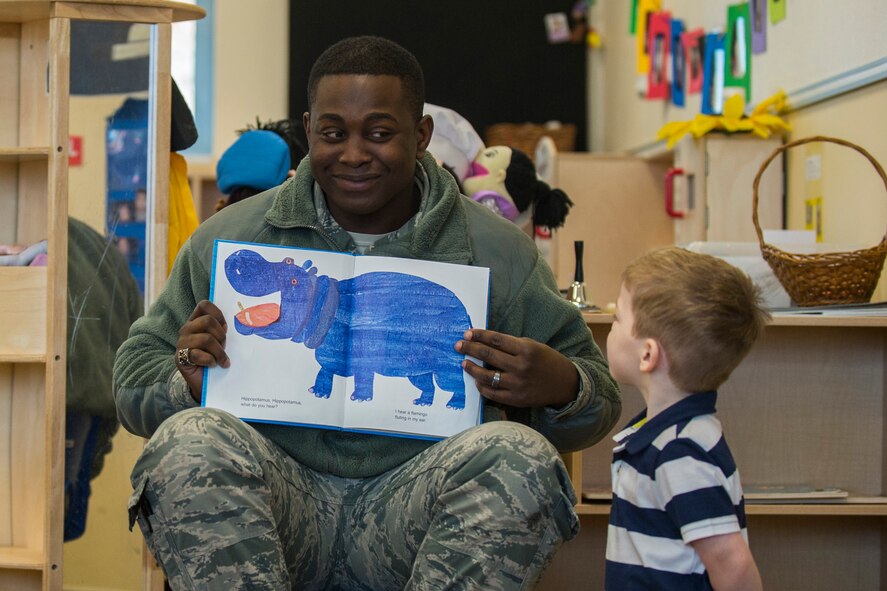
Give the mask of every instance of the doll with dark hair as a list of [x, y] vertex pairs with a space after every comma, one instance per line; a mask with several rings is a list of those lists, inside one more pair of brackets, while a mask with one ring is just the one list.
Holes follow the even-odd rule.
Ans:
[[462, 182], [464, 193], [473, 199], [520, 226], [532, 217], [533, 225], [553, 229], [563, 225], [570, 208], [573, 204], [564, 191], [552, 188], [537, 177], [535, 167], [529, 157], [519, 149], [503, 146], [491, 146], [481, 151], [472, 163], [469, 175]]

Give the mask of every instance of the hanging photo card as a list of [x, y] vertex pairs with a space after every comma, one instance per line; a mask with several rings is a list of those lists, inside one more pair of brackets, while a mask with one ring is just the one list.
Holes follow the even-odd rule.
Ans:
[[569, 23], [566, 13], [560, 12], [558, 13], [552, 13], [544, 15], [544, 20], [548, 42], [553, 44], [564, 43], [570, 40], [571, 34]]
[[661, 6], [661, 0], [639, 0], [637, 15], [636, 30], [636, 47], [637, 61], [636, 65], [638, 74], [648, 74], [650, 67], [650, 57], [651, 49], [649, 46], [649, 38], [648, 31], [652, 15], [660, 10]]
[[486, 328], [487, 317], [489, 269], [401, 258], [368, 256], [228, 241], [215, 241], [210, 297], [227, 319], [226, 351], [231, 359], [230, 368], [207, 368], [201, 404], [225, 410], [245, 420], [438, 440], [457, 433], [480, 423], [482, 403], [475, 383], [460, 365], [467, 358], [453, 349], [469, 327]]
[[745, 93], [744, 99], [747, 104], [751, 101], [751, 53], [750, 49], [751, 37], [749, 22], [749, 3], [728, 6], [728, 27], [725, 42], [726, 55], [727, 59], [725, 71], [725, 77], [724, 86], [742, 88]]
[[684, 22], [678, 19], [671, 20], [671, 46], [672, 64], [671, 87], [671, 97], [672, 103], [676, 106], [681, 107], [685, 106], [686, 66], [686, 53], [684, 48], [682, 39], [684, 30]]
[[658, 12], [651, 15], [648, 28], [648, 45], [650, 49], [650, 68], [648, 74], [647, 99], [667, 99], [669, 90], [668, 69], [670, 51], [671, 29], [671, 18], [668, 12]]
[[703, 84], [704, 72], [704, 51], [705, 33], [703, 29], [699, 28], [683, 33], [681, 36], [682, 43], [685, 55], [686, 81], [687, 94], [697, 94], [701, 92]]
[[706, 35], [704, 47], [705, 52], [701, 112], [708, 115], [719, 115], [723, 112], [724, 89], [725, 47], [724, 35], [719, 32], [713, 32]]
[[768, 0], [768, 11], [770, 18], [772, 24], [776, 24], [786, 18], [786, 4], [787, 0]]
[[766, 34], [767, 6], [767, 0], [749, 0], [749, 6], [751, 29], [751, 49], [753, 54], [760, 54], [766, 52], [767, 42]]
[[639, 0], [631, 0], [630, 7], [630, 17], [629, 32], [631, 35], [635, 35], [637, 31], [637, 21], [639, 5]]

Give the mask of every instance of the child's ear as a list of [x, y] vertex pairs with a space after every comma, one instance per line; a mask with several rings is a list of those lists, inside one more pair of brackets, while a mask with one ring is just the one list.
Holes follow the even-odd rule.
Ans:
[[641, 358], [639, 368], [642, 373], [652, 373], [658, 367], [662, 360], [662, 356], [663, 352], [658, 341], [652, 338], [648, 338], [643, 341]]

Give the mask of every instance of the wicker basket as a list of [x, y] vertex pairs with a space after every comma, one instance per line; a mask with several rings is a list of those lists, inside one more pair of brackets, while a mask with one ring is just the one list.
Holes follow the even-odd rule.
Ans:
[[878, 283], [887, 251], [887, 233], [881, 240], [879, 244], [871, 248], [853, 251], [821, 254], [792, 254], [765, 243], [758, 217], [758, 191], [760, 179], [768, 165], [781, 153], [793, 147], [812, 142], [829, 142], [852, 148], [867, 158], [875, 168], [887, 188], [887, 177], [881, 165], [864, 149], [848, 141], [824, 136], [816, 136], [796, 140], [777, 148], [761, 166], [754, 180], [753, 189], [753, 219], [763, 256], [793, 301], [796, 306], [811, 306], [864, 303], [869, 302]]
[[555, 127], [548, 127], [544, 125], [529, 123], [499, 123], [487, 127], [485, 142], [487, 146], [506, 146], [519, 149], [526, 154], [533, 160], [537, 143], [544, 136], [551, 137], [559, 151], [574, 151], [577, 130], [574, 124], [565, 124]]

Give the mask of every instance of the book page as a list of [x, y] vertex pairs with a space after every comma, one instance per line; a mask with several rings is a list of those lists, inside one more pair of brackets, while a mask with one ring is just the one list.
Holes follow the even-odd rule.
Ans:
[[381, 430], [440, 439], [480, 423], [481, 399], [474, 380], [460, 366], [465, 357], [454, 350], [467, 328], [486, 328], [489, 270], [485, 268], [397, 258], [362, 256], [355, 260], [355, 276], [348, 288], [353, 300], [351, 335], [351, 368], [353, 375], [348, 381], [345, 403], [345, 428], [357, 430]]
[[440, 439], [481, 423], [481, 398], [474, 382], [460, 366], [465, 357], [453, 349], [468, 327], [486, 327], [489, 269], [388, 257], [355, 256], [350, 254], [216, 240], [210, 298], [220, 308], [228, 323], [226, 347], [232, 366], [207, 369], [202, 405], [225, 410], [245, 420], [374, 432], [382, 434]]
[[[316, 356], [316, 344], [325, 328], [329, 328], [332, 309], [327, 296], [334, 281], [351, 277], [355, 256], [348, 254], [222, 241], [216, 241], [210, 299], [220, 308], [228, 324], [226, 347], [231, 363], [229, 368], [208, 368], [204, 382], [203, 405], [225, 410], [245, 420], [338, 428], [342, 425], [344, 384], [332, 382], [328, 388], [316, 384], [321, 368]], [[325, 280], [317, 281], [320, 267]]]

